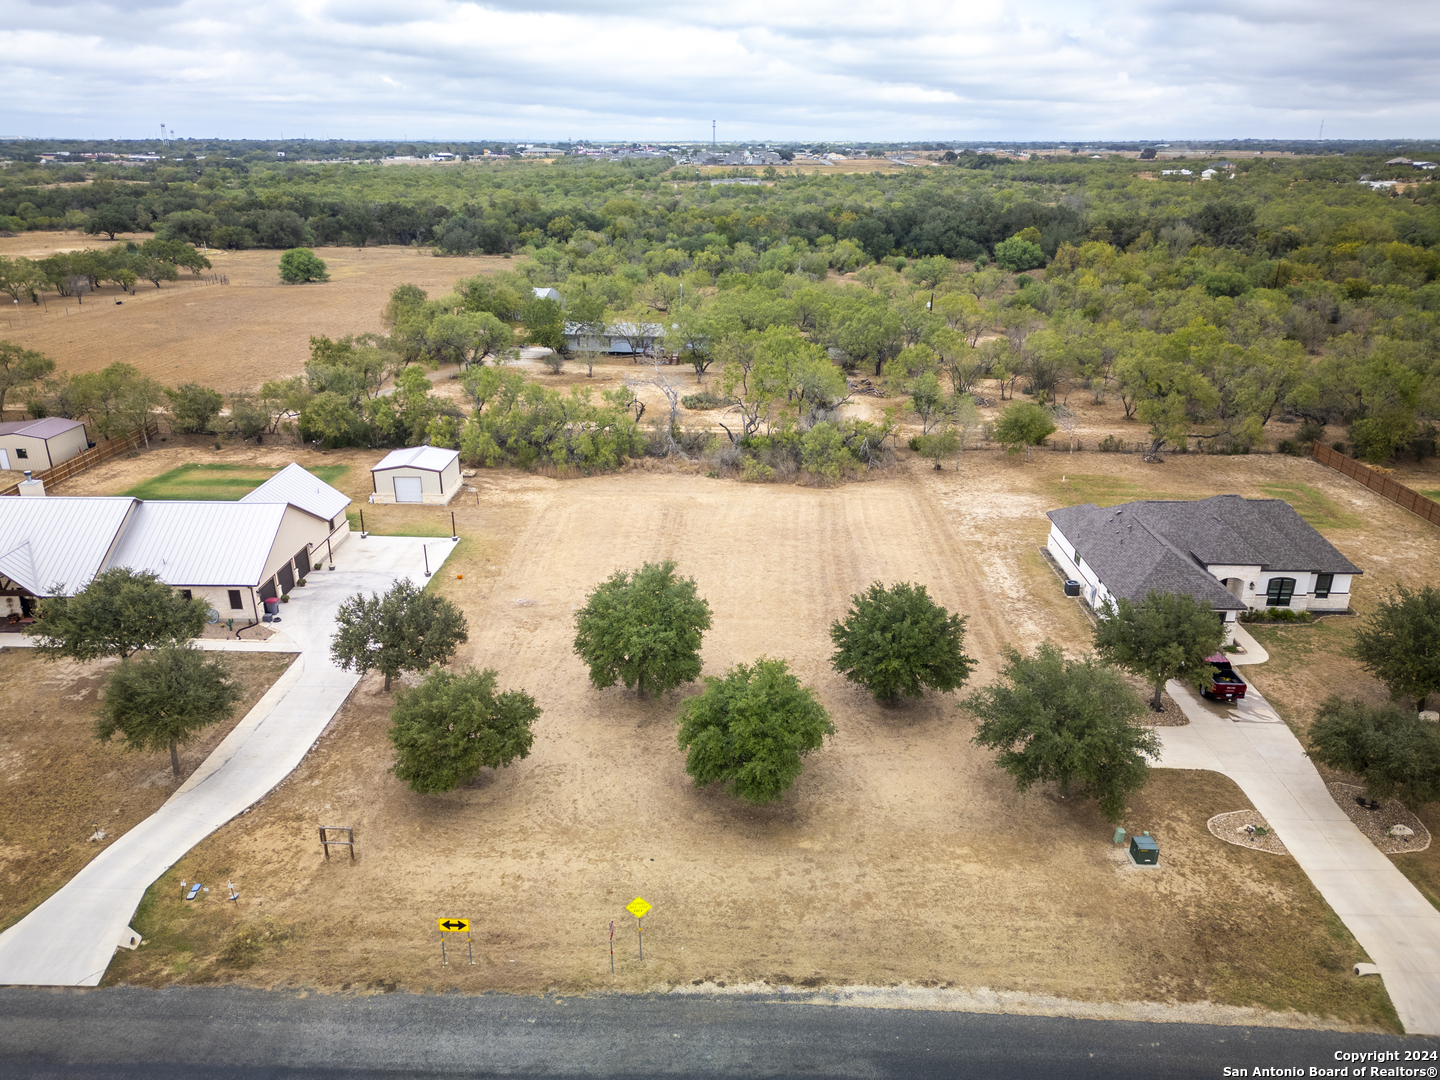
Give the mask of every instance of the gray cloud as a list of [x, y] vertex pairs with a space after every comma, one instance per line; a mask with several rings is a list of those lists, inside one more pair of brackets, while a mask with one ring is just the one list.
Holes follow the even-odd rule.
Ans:
[[349, 0], [219, 5], [201, 0], [60, 0], [46, 4], [7, 0], [0, 38], [0, 94], [6, 102], [5, 134], [140, 136], [164, 121], [182, 135], [456, 138], [704, 138], [714, 117], [727, 138], [969, 138], [1310, 137], [1323, 117], [1332, 137], [1433, 136], [1439, 79], [1432, 59], [1440, 48], [1440, 8], [1411, 0], [1362, 5], [1334, 0], [1194, 0], [1002, 4], [905, 0], [885, 5], [795, 0], [680, 6], [643, 0], [553, 0], [549, 3]]

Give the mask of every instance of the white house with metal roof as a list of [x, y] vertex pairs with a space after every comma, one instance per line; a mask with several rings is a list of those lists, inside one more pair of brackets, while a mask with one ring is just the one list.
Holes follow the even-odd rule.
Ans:
[[146, 501], [125, 497], [77, 497], [55, 496], [0, 498], [0, 618], [28, 619], [39, 597], [74, 594], [101, 572], [117, 566], [150, 573], [186, 594], [204, 599], [224, 617], [260, 622], [264, 600], [289, 593], [348, 532], [345, 508], [351, 500], [294, 463], [240, 501]]
[[458, 451], [427, 446], [394, 450], [372, 468], [372, 487], [371, 504], [400, 503], [442, 505], [448, 504], [460, 490], [461, 481]]
[[88, 448], [89, 442], [84, 425], [81, 421], [55, 417], [0, 423], [0, 469], [44, 471], [76, 456]]
[[295, 506], [315, 519], [307, 533], [307, 541], [318, 559], [322, 550], [333, 563], [333, 550], [348, 539], [350, 528], [346, 511], [352, 499], [294, 462], [242, 498], [238, 502], [250, 504], [279, 502]]
[[1089, 503], [1050, 511], [1051, 528], [1047, 548], [1066, 576], [1080, 583], [1084, 597], [1098, 611], [1114, 597], [1140, 602], [1149, 591], [1187, 594], [1218, 613], [1230, 624], [1243, 610], [1276, 607], [1323, 612], [1348, 610], [1352, 580], [1362, 572], [1282, 500], [1251, 500], [1233, 494], [1192, 501], [1142, 501], [1102, 508]]

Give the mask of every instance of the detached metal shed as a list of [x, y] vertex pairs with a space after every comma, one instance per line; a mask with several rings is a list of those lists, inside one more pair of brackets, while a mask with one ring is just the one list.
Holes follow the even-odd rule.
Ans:
[[461, 483], [458, 451], [426, 446], [394, 450], [372, 468], [373, 493], [370, 498], [371, 503], [395, 503], [445, 505], [458, 493]]
[[48, 417], [43, 419], [0, 423], [0, 469], [44, 471], [76, 456], [88, 448], [88, 439], [83, 422], [59, 417]]

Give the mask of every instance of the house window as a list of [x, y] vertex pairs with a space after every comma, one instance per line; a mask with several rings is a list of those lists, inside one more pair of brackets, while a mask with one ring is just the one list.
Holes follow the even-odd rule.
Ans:
[[228, 590], [229, 603], [231, 610], [239, 610], [243, 608], [243, 603], [241, 590]]
[[181, 598], [187, 601], [193, 599], [192, 592], [191, 590], [180, 590]]
[[28, 459], [28, 451], [23, 448], [16, 448], [16, 454], [17, 458], [24, 459]]
[[1317, 575], [1313, 593], [1315, 598], [1328, 598], [1332, 587], [1334, 575], [1329, 573]]
[[1295, 584], [1295, 579], [1289, 578], [1273, 578], [1268, 581], [1266, 600], [1267, 607], [1288, 607], [1291, 602]]

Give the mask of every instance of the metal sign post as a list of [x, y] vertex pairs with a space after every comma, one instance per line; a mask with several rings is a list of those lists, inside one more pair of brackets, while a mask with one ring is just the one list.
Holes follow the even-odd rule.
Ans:
[[639, 959], [643, 962], [643, 930], [642, 921], [645, 914], [653, 907], [641, 897], [637, 896], [631, 903], [626, 906], [626, 910], [637, 918], [637, 934], [639, 942]]
[[612, 919], [609, 924], [610, 956], [610, 962], [612, 977], [614, 973], [614, 949], [613, 945], [614, 937], [614, 923]]
[[473, 938], [469, 938], [470, 920], [455, 918], [441, 918], [436, 921], [441, 932], [442, 958], [442, 966], [449, 965], [446, 950], [446, 933], [466, 933], [470, 942], [469, 961], [473, 966]]

